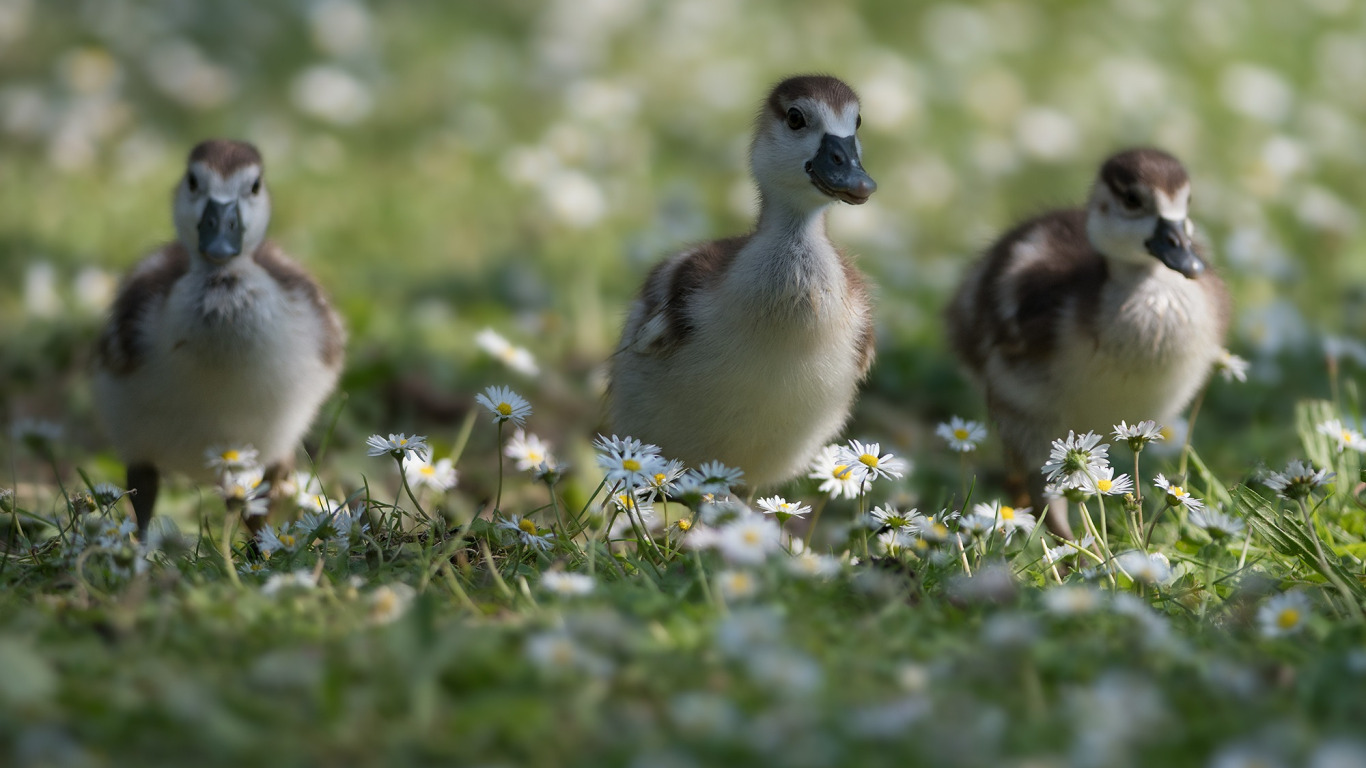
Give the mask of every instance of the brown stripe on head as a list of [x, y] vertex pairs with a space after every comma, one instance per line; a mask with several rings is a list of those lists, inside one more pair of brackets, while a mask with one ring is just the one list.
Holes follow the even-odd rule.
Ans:
[[239, 169], [252, 165], [262, 166], [262, 157], [254, 146], [246, 142], [221, 139], [211, 139], [200, 142], [192, 149], [187, 161], [187, 165], [202, 163], [223, 177], [227, 177]]
[[807, 98], [828, 103], [836, 114], [842, 112], [845, 106], [859, 101], [857, 93], [848, 85], [837, 78], [826, 75], [801, 75], [785, 79], [773, 88], [767, 100], [767, 109], [778, 118], [783, 118], [792, 103], [801, 98]]
[[1119, 197], [1136, 184], [1174, 196], [1181, 188], [1189, 184], [1189, 177], [1184, 167], [1175, 157], [1161, 150], [1149, 148], [1138, 148], [1120, 152], [1107, 159], [1101, 167], [1100, 179]]

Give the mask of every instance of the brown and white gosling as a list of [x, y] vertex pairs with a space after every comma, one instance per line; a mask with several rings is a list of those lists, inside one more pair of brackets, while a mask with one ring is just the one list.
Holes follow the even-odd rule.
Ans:
[[[959, 358], [985, 390], [989, 414], [998, 427], [1007, 452], [1007, 465], [1016, 482], [1023, 480], [1036, 509], [1044, 509], [1042, 465], [1048, 460], [1051, 442], [1071, 431], [1107, 434], [1118, 422], [1150, 419], [1169, 424], [1203, 386], [1222, 347], [1228, 323], [1229, 299], [1226, 289], [1191, 238], [1194, 229], [1187, 214], [1192, 193], [1187, 172], [1177, 158], [1157, 149], [1135, 149], [1118, 153], [1103, 162], [1086, 208], [1056, 211], [1022, 223], [1000, 238], [970, 272], [947, 311], [952, 344]], [[1069, 534], [1064, 507], [1055, 507], [1048, 519], [1055, 533]]]
[[864, 278], [826, 236], [825, 211], [833, 201], [863, 204], [877, 187], [861, 166], [860, 105], [855, 90], [832, 76], [796, 76], [776, 84], [760, 110], [750, 153], [751, 170], [760, 194], [760, 218], [751, 234], [704, 243], [672, 256], [651, 271], [633, 305], [611, 364], [609, 408], [613, 431], [661, 446], [663, 454], [694, 466], [713, 459], [743, 470], [750, 490], [780, 482], [799, 474], [814, 454], [842, 428], [873, 358], [873, 317]]
[[205, 452], [213, 446], [248, 445], [257, 450], [268, 479], [281, 480], [292, 466], [294, 450], [324, 400], [335, 387], [342, 366], [345, 336], [340, 320], [313, 279], [265, 237], [271, 211], [260, 154], [250, 143], [211, 139], [192, 148], [185, 173], [174, 191], [173, 216], [178, 238], [138, 264], [123, 283], [95, 352], [94, 402], [120, 457], [126, 462], [128, 484], [140, 532], [144, 534], [153, 515], [161, 471], [179, 471], [199, 480], [210, 479]]

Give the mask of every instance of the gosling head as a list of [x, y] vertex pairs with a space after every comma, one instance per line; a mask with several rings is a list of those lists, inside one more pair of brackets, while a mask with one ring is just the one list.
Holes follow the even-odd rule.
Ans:
[[1191, 237], [1194, 230], [1188, 215], [1191, 194], [1189, 177], [1181, 163], [1171, 155], [1157, 149], [1134, 149], [1121, 152], [1106, 160], [1093, 187], [1088, 205], [1087, 232], [1091, 244], [1101, 253], [1114, 260], [1137, 264], [1151, 264], [1152, 257], [1191, 280], [1198, 277], [1206, 270], [1206, 264], [1193, 248]]
[[271, 211], [270, 199], [262, 176], [262, 158], [254, 146], [244, 142], [214, 139], [201, 142], [189, 154], [186, 172], [175, 190], [173, 212], [178, 239], [197, 260], [214, 267], [225, 266], [241, 255], [254, 253], [264, 240]]
[[751, 155], [752, 171], [764, 200], [783, 204], [800, 211], [809, 211], [839, 200], [855, 205], [865, 203], [877, 186], [861, 165], [861, 146], [856, 133], [861, 123], [859, 99], [853, 89], [837, 78], [821, 75], [790, 77], [774, 87], [759, 115]]

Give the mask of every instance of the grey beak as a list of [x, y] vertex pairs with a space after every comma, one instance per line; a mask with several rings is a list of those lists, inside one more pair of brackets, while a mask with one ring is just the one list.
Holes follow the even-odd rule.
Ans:
[[223, 203], [210, 198], [207, 202], [201, 218], [198, 224], [199, 248], [200, 252], [214, 262], [221, 263], [241, 253], [242, 245], [242, 223], [240, 211], [236, 200]]
[[863, 204], [877, 188], [876, 182], [862, 169], [854, 136], [838, 137], [825, 133], [815, 157], [807, 163], [806, 170], [814, 185], [826, 194], [852, 204]]
[[1183, 222], [1160, 217], [1154, 233], [1144, 244], [1148, 251], [1165, 265], [1188, 278], [1193, 279], [1201, 275], [1206, 268], [1204, 261], [1194, 252], [1191, 241], [1184, 231]]

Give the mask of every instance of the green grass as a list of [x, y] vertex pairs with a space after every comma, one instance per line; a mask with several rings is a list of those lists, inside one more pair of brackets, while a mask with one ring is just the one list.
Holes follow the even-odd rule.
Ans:
[[[1203, 765], [1241, 751], [1298, 765], [1355, 736], [1366, 719], [1366, 634], [1361, 625], [1366, 528], [1358, 458], [1315, 430], [1330, 417], [1360, 425], [1359, 360], [1324, 358], [1323, 336], [1362, 337], [1366, 262], [1358, 201], [1366, 198], [1366, 104], [1354, 72], [1366, 43], [1366, 11], [1356, 3], [975, 3], [937, 6], [886, 2], [400, 4], [370, 8], [348, 43], [346, 5], [311, 16], [304, 4], [77, 3], [0, 4], [0, 403], [7, 426], [33, 416], [65, 427], [57, 442], [0, 441], [4, 508], [0, 568], [0, 763], [19, 765], [177, 764], [878, 765]], [[880, 186], [869, 206], [831, 211], [832, 233], [877, 285], [879, 359], [847, 432], [915, 462], [906, 478], [874, 485], [869, 500], [826, 503], [814, 549], [845, 560], [824, 579], [794, 576], [783, 553], [748, 568], [626, 532], [607, 545], [592, 438], [602, 428], [601, 369], [633, 292], [653, 262], [688, 243], [748, 227], [744, 154], [752, 114], [770, 82], [795, 71], [831, 71], [863, 90], [865, 164]], [[999, 447], [993, 439], [963, 462], [932, 435], [940, 420], [985, 412], [946, 351], [938, 315], [964, 266], [1009, 223], [1049, 207], [1079, 203], [1101, 157], [1128, 144], [1160, 144], [1183, 158], [1195, 181], [1193, 216], [1237, 302], [1228, 346], [1254, 363], [1248, 383], [1211, 382], [1197, 419], [1186, 487], [1247, 525], [1247, 534], [1217, 541], [1174, 511], [1161, 514], [1149, 547], [1172, 563], [1172, 579], [1148, 586], [1078, 568], [1061, 576], [1099, 603], [1082, 615], [1059, 614], [1060, 592], [1037, 537], [886, 555], [852, 521], [885, 501], [930, 512], [1001, 498]], [[371, 508], [367, 538], [274, 554], [257, 574], [236, 520], [213, 490], [172, 480], [159, 509], [162, 543], [149, 562], [126, 536], [77, 541], [131, 511], [91, 504], [90, 485], [123, 478], [92, 413], [85, 363], [104, 308], [77, 287], [119, 274], [170, 235], [169, 193], [190, 145], [210, 134], [249, 138], [263, 149], [275, 207], [271, 235], [317, 275], [345, 316], [351, 337], [343, 384], [304, 446], [329, 496]], [[500, 435], [472, 400], [488, 384], [510, 384], [536, 407], [529, 425], [572, 468], [552, 489], [499, 463]], [[403, 495], [391, 460], [364, 455], [370, 433], [425, 433], [439, 458], [457, 454], [458, 487]], [[353, 124], [307, 113], [292, 91], [300, 73], [323, 64], [354, 76], [373, 107]], [[166, 44], [190, 43], [232, 83], [222, 100], [202, 108], [165, 88], [166, 75], [195, 68]], [[1312, 522], [1261, 482], [1295, 458], [1338, 473], [1310, 502]], [[524, 378], [478, 350], [473, 334], [489, 325], [536, 354], [543, 374]], [[1279, 592], [1307, 597], [1304, 627], [1285, 637], [1266, 637], [1257, 614]], [[525, 515], [556, 535], [549, 553], [531, 553], [493, 522], [500, 486], [502, 515]], [[1180, 472], [1179, 455], [1142, 454], [1146, 519], [1160, 511], [1152, 476]], [[557, 598], [541, 579], [552, 570], [593, 574], [592, 595]], [[1127, 514], [1110, 499], [1107, 548], [1116, 554], [1135, 546]], [[317, 587], [263, 591], [272, 574], [318, 573]], [[1056, 112], [1075, 135], [1059, 143], [1028, 127]], [[727, 571], [749, 573], [755, 595], [722, 596]], [[787, 498], [823, 505], [813, 481], [780, 489]], [[1117, 471], [1132, 471], [1128, 448], [1113, 446]], [[41, 300], [47, 273], [57, 300]]]

